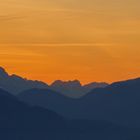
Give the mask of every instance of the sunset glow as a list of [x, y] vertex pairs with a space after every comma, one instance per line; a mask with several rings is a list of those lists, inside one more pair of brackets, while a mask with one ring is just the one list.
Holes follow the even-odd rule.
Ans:
[[[69, 80], [79, 79], [83, 83], [87, 83], [93, 81], [101, 81], [110, 82], [132, 78], [140, 77], [140, 8], [139, 10], [140, 0], [63, 0], [1, 0], [0, 5], [1, 12], [0, 15], [0, 65], [7, 69], [10, 73], [14, 73], [30, 79], [38, 79], [50, 83], [56, 79]], [[125, 6], [127, 2], [127, 7]]]

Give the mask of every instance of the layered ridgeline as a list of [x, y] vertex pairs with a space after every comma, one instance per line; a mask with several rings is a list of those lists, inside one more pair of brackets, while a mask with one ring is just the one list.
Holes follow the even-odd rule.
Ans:
[[64, 81], [58, 80], [54, 82], [50, 85], [50, 87], [51, 89], [61, 93], [64, 95], [69, 96], [67, 97], [72, 97], [76, 98], [81, 97], [85, 95], [92, 90], [96, 88], [103, 88], [107, 86], [108, 86], [108, 84], [104, 82], [99, 83], [97, 82], [90, 83], [85, 85], [81, 85], [80, 81], [76, 80], [72, 81]]
[[65, 119], [59, 115], [52, 111], [40, 107], [28, 105], [20, 101], [14, 96], [7, 92], [1, 89], [0, 90], [0, 139], [5, 140], [11, 140], [9, 139], [16, 140], [62, 140], [91, 140], [95, 139], [96, 140], [104, 140], [102, 139], [111, 140], [122, 140], [126, 139], [133, 140], [135, 137], [135, 140], [140, 138], [139, 130], [138, 128], [132, 129], [134, 128], [128, 128], [123, 126], [119, 126], [110, 122], [103, 120], [71, 120]]
[[[75, 140], [79, 139], [82, 140], [103, 140], [101, 139], [110, 140], [135, 140], [139, 140], [140, 136], [139, 132], [140, 130], [140, 78], [125, 81], [117, 82], [107, 86], [100, 88], [92, 89], [90, 92], [83, 96], [78, 98], [70, 98], [59, 92], [49, 87], [43, 83], [43, 87], [39, 88], [34, 85], [33, 87], [29, 87], [31, 81], [19, 77], [20, 81], [21, 79], [27, 84], [25, 89], [18, 94], [12, 90], [12, 93], [6, 92], [11, 89], [7, 89], [6, 91], [0, 88], [0, 139], [4, 139], [7, 140], [11, 139], [18, 140], [20, 139], [25, 140], [59, 140], [57, 139], [66, 140]], [[10, 76], [1, 68], [1, 81], [5, 80], [5, 84], [0, 86], [5, 89], [9, 86], [10, 80], [6, 80], [7, 76], [10, 78], [14, 76]], [[12, 89], [17, 88], [19, 86], [12, 87], [12, 86], [17, 84], [13, 82], [10, 86]], [[74, 82], [78, 83], [77, 81]]]
[[[90, 84], [90, 92], [85, 93], [79, 96], [78, 90], [82, 87], [82, 88], [87, 86], [81, 86], [81, 84], [77, 81], [71, 81], [67, 82], [57, 81], [50, 86], [44, 83], [37, 81], [33, 81], [27, 80], [15, 75], [8, 75], [2, 67], [0, 70], [0, 86], [7, 91], [13, 94], [17, 95], [18, 99], [22, 101], [31, 105], [38, 106], [55, 111], [56, 112], [66, 118], [81, 119], [97, 120], [98, 119], [110, 121], [115, 122], [113, 123], [135, 126], [140, 126], [140, 98], [140, 78], [124, 81], [117, 82], [107, 86], [99, 88], [91, 88], [92, 87]], [[71, 95], [75, 99], [67, 97], [67, 94]], [[74, 94], [77, 94], [79, 98], [75, 98]], [[76, 93], [72, 90], [75, 89]]]
[[114, 83], [104, 88], [100, 88], [94, 89], [83, 97], [76, 99], [69, 98], [58, 93], [46, 90], [32, 89], [25, 91], [18, 95], [19, 99], [32, 105], [35, 105], [43, 107], [48, 108], [55, 111], [63, 116], [68, 118], [72, 118], [94, 120], [105, 120], [120, 124], [131, 126], [136, 126], [140, 127], [140, 78], [136, 79]]
[[60, 93], [66, 96], [74, 98], [76, 97], [77, 98], [82, 96], [89, 92], [91, 90], [95, 88], [104, 87], [108, 85], [107, 83], [95, 83], [97, 82], [92, 83], [82, 86], [80, 82], [76, 80], [75, 81], [71, 81], [65, 82], [58, 80], [54, 82], [54, 83], [49, 86], [49, 85], [43, 82], [39, 81], [36, 80], [36, 81], [26, 79], [21, 77], [14, 74], [13, 75], [9, 75], [4, 69], [4, 68], [1, 67], [0, 70], [0, 87], [14, 94], [14, 95], [29, 89], [35, 88], [42, 89], [50, 89]]
[[[58, 136], [56, 132], [55, 134], [56, 131], [61, 134], [61, 128], [63, 131], [66, 127], [65, 124], [65, 120], [60, 116], [54, 112], [49, 110], [38, 107], [34, 107], [21, 102], [17, 98], [6, 91], [5, 91], [2, 89], [0, 89], [0, 139], [7, 140], [11, 139], [18, 140], [20, 139], [25, 140], [39, 140], [39, 138], [43, 138], [41, 139], [44, 140], [48, 138], [50, 140], [54, 140], [52, 134], [57, 137]], [[63, 136], [59, 135], [60, 139]]]

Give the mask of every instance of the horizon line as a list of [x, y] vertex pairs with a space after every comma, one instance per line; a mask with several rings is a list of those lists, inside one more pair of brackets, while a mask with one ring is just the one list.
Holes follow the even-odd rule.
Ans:
[[77, 79], [70, 79], [66, 80], [60, 79], [53, 80], [52, 82], [48, 82], [43, 80], [31, 78], [32, 79], [16, 74], [17, 73], [12, 73], [12, 74], [8, 72], [7, 71], [4, 67], [0, 66], [0, 69], [4, 70], [9, 76], [16, 75], [14, 76], [18, 76], [26, 80], [37, 81], [42, 82], [48, 85], [48, 86], [52, 85], [55, 81], [70, 82], [78, 81], [81, 85], [82, 86], [87, 85], [93, 83], [105, 83], [110, 85], [111, 84], [118, 82], [126, 81], [130, 80], [139, 79], [140, 77], [139, 75], [139, 77], [135, 77], [126, 79], [117, 80], [112, 82], [100, 81], [94, 81], [83, 83], [85, 82], [81, 82], [81, 80]]

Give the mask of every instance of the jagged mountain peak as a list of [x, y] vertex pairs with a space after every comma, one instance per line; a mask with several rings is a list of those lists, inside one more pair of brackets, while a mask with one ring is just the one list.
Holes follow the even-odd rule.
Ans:
[[8, 77], [9, 76], [5, 69], [2, 67], [0, 67], [0, 77], [3, 78]]
[[23, 78], [15, 74], [10, 75], [6, 72], [4, 68], [0, 67], [0, 87], [5, 90], [13, 94], [17, 94], [25, 90], [33, 88], [42, 88], [40, 89], [48, 88], [48, 85], [46, 83], [38, 81], [29, 80], [25, 78]]
[[67, 81], [58, 80], [54, 81], [51, 85], [52, 87], [59, 86], [77, 86], [81, 87], [82, 86], [79, 80], [71, 80]]

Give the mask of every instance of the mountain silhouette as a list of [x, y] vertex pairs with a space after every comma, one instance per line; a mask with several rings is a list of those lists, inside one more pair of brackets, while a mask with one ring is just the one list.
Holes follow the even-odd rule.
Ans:
[[[40, 107], [34, 106], [29, 105], [17, 100], [17, 98], [9, 93], [1, 89], [0, 90], [0, 139], [9, 140], [9, 139], [20, 140], [18, 139], [25, 140], [58, 140], [58, 139], [65, 140], [78, 140], [76, 139], [84, 140], [88, 139], [89, 140], [94, 140], [92, 139], [100, 140], [104, 139], [111, 140], [122, 140], [126, 139], [133, 140], [133, 139], [137, 140], [140, 138], [139, 129], [137, 128], [134, 129], [121, 126], [119, 126], [110, 122], [103, 120], [73, 120], [65, 119], [59, 115], [52, 111]], [[41, 92], [34, 89], [34, 92]]]
[[11, 93], [16, 94], [14, 95], [18, 94], [18, 93], [28, 89], [35, 88], [48, 88], [48, 85], [45, 83], [38, 81], [36, 81], [28, 80], [14, 74], [13, 75], [9, 75], [1, 66], [0, 69], [0, 87]]
[[[50, 87], [44, 88], [35, 87], [31, 88], [31, 87], [22, 89], [20, 94], [14, 93], [14, 90], [9, 89], [5, 91], [9, 83], [13, 80], [14, 85], [16, 80], [21, 84], [27, 82], [28, 84], [32, 81], [34, 86], [34, 81], [27, 80], [15, 75], [9, 75], [5, 70], [1, 68], [0, 71], [0, 81], [5, 81], [0, 85], [5, 89], [0, 88], [0, 139], [4, 139], [7, 140], [12, 139], [17, 140], [21, 139], [22, 140], [59, 140], [57, 139], [66, 140], [78, 140], [76, 139], [85, 140], [94, 140], [92, 139], [100, 140], [104, 139], [109, 140], [134, 140], [132, 139], [139, 140], [140, 138], [140, 133], [139, 135], [140, 127], [140, 110], [139, 112], [140, 104], [140, 78], [125, 81], [117, 82], [107, 86], [100, 88], [93, 89], [94, 83], [88, 85], [82, 86], [79, 81], [69, 81], [69, 83], [62, 83], [62, 85], [67, 85], [72, 87], [70, 88], [85, 87], [91, 88], [90, 92], [85, 95], [78, 98], [71, 98], [51, 89]], [[62, 81], [57, 81], [54, 85], [58, 85]], [[12, 91], [12, 94], [7, 91]], [[13, 86], [9, 85], [14, 89]], [[18, 81], [22, 81], [21, 83]]]
[[50, 85], [50, 87], [51, 89], [61, 93], [66, 96], [74, 98], [79, 98], [85, 95], [90, 91], [96, 88], [103, 88], [107, 86], [109, 84], [105, 83], [99, 83], [95, 82], [87, 84], [88, 85], [84, 85], [82, 86], [80, 82], [81, 81], [76, 80], [72, 81], [64, 81], [58, 80], [54, 82]]
[[17, 100], [17, 98], [9, 93], [1, 89], [0, 90], [0, 139], [8, 140], [11, 139], [17, 140], [21, 139], [24, 140], [40, 140], [38, 139], [42, 137], [42, 140], [48, 139], [49, 140], [55, 140], [57, 136], [58, 137], [61, 139], [66, 139], [66, 137], [62, 135], [63, 130], [65, 130], [66, 129], [65, 120], [60, 116], [54, 112], [49, 110], [38, 107], [31, 106], [21, 102]]
[[9, 75], [5, 70], [4, 68], [0, 67], [0, 87], [11, 93], [15, 95], [29, 89], [35, 88], [42, 89], [50, 89], [60, 93], [61, 95], [61, 93], [66, 96], [73, 98], [78, 98], [85, 95], [87, 93], [91, 90], [95, 88], [102, 87], [104, 87], [108, 85], [109, 84], [103, 83], [93, 83], [83, 86], [82, 87], [81, 83], [77, 80], [72, 81], [64, 82], [60, 80], [55, 81], [54, 83], [49, 86], [49, 85], [43, 82], [39, 81], [36, 80], [36, 81], [26, 79], [14, 74], [13, 75]]
[[35, 88], [34, 90], [26, 91], [18, 96], [18, 98], [19, 98], [25, 102], [32, 103], [32, 104], [51, 109], [51, 110], [55, 111], [65, 117], [70, 118], [77, 119], [81, 119], [98, 120], [96, 119], [111, 121], [115, 123], [120, 124], [134, 126], [140, 126], [140, 109], [139, 111], [140, 105], [140, 78], [136, 79], [135, 79], [124, 81], [114, 83], [104, 88], [98, 88], [93, 90], [86, 95], [80, 98], [76, 99], [69, 98], [59, 94], [48, 94], [48, 90], [43, 90], [37, 91], [38, 95], [33, 93], [37, 93], [36, 92]]
[[[38, 107], [31, 106], [24, 103], [20, 101], [14, 96], [7, 92], [2, 89], [0, 89], [0, 125], [1, 123], [0, 128], [6, 127], [7, 128], [17, 128], [22, 129], [26, 128], [33, 129], [40, 129], [40, 127], [46, 128], [47, 129], [49, 125], [49, 129], [54, 128], [58, 127], [53, 125], [58, 125], [62, 120], [63, 122], [63, 118], [58, 115], [54, 112], [49, 110]], [[46, 119], [45, 123], [44, 120], [42, 123], [42, 119]], [[25, 118], [25, 122], [24, 120]]]
[[[138, 79], [134, 79], [120, 82], [116, 82], [108, 86], [103, 89], [95, 89], [85, 96], [85, 102], [90, 102], [92, 106], [96, 105], [100, 111], [99, 114], [104, 116], [106, 119], [115, 121], [122, 124], [123, 123], [125, 124], [140, 125], [140, 110], [139, 112], [140, 105], [140, 101], [139, 103], [140, 97], [140, 78], [136, 78]], [[93, 99], [95, 100], [92, 100]]]

